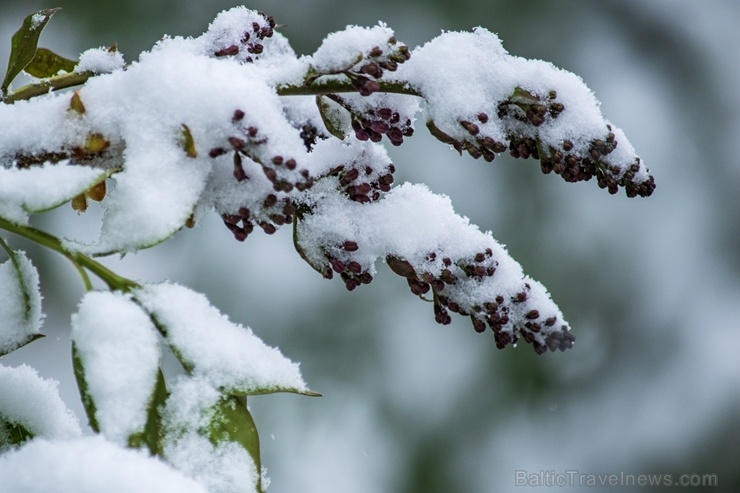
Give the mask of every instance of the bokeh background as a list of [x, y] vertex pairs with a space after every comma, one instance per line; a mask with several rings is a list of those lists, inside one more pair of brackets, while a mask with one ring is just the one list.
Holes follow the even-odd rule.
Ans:
[[[431, 306], [414, 299], [402, 280], [383, 267], [373, 283], [348, 294], [340, 281], [324, 281], [293, 252], [289, 229], [270, 237], [257, 232], [244, 244], [237, 243], [215, 215], [157, 248], [106, 262], [126, 276], [151, 281], [174, 280], [207, 294], [215, 305], [302, 364], [304, 377], [324, 398], [275, 395], [250, 400], [261, 434], [273, 493], [314, 492], [480, 493], [540, 490], [516, 485], [516, 471], [591, 474], [717, 474], [719, 486], [698, 491], [740, 491], [740, 321], [740, 162], [736, 145], [740, 136], [740, 29], [740, 4], [735, 0], [601, 0], [597, 1], [429, 0], [421, 3], [402, 0], [253, 0], [246, 6], [273, 14], [298, 53], [313, 53], [325, 35], [348, 24], [369, 25], [385, 20], [411, 48], [446, 30], [467, 30], [479, 25], [498, 33], [511, 54], [550, 61], [581, 76], [601, 101], [605, 116], [623, 128], [657, 179], [657, 190], [649, 200], [611, 196], [591, 182], [572, 185], [540, 173], [538, 163], [504, 158], [488, 164], [459, 156], [425, 134], [423, 126], [402, 148], [392, 150], [399, 181], [426, 182], [433, 190], [450, 196], [458, 211], [503, 242], [530, 275], [546, 284], [579, 338], [571, 351], [537, 357], [528, 345], [496, 351], [492, 336], [475, 334], [464, 318], [444, 327], [434, 323]], [[36, 1], [2, 0], [0, 7], [0, 60], [7, 60], [10, 38], [27, 12], [62, 5], [42, 37], [42, 43], [71, 58], [90, 47], [116, 43], [129, 62], [164, 35], [200, 35], [218, 12], [239, 3], [223, 0]], [[84, 419], [69, 363], [68, 319], [83, 291], [74, 271], [62, 259], [16, 241], [30, 253], [42, 274], [48, 337], [2, 359], [4, 365], [33, 364], [43, 376], [57, 378], [66, 401]], [[97, 227], [95, 209], [80, 217], [65, 207], [34, 220], [57, 233], [93, 238]], [[563, 491], [649, 491], [636, 486], [578, 487], [578, 478]]]

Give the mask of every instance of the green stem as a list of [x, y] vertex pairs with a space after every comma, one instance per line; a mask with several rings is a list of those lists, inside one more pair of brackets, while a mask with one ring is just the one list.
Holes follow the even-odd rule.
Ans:
[[93, 72], [86, 71], [80, 73], [74, 72], [42, 80], [42, 81], [24, 86], [9, 94], [3, 100], [4, 103], [11, 103], [21, 100], [28, 100], [34, 97], [49, 93], [50, 92], [83, 84], [91, 77], [95, 75]]
[[128, 291], [140, 287], [136, 282], [118, 275], [103, 265], [88, 256], [78, 252], [68, 250], [59, 238], [30, 226], [19, 225], [0, 217], [0, 228], [27, 239], [61, 254], [71, 261], [80, 274], [87, 290], [92, 290], [92, 284], [84, 269], [89, 270], [107, 284], [109, 288], [113, 290]]

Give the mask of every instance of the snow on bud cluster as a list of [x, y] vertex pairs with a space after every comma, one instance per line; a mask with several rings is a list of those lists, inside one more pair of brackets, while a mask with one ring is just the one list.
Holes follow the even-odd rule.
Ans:
[[[471, 33], [447, 32], [412, 52], [384, 23], [368, 28], [353, 26], [327, 36], [313, 56], [296, 56], [270, 16], [240, 7], [219, 14], [202, 36], [195, 38], [166, 37], [128, 66], [121, 68], [118, 53], [85, 52], [81, 65], [106, 65], [111, 73], [92, 76], [75, 94], [54, 93], [28, 101], [0, 105], [0, 155], [0, 216], [17, 223], [26, 223], [29, 214], [71, 199], [77, 210], [84, 211], [87, 198], [101, 199], [105, 213], [99, 240], [91, 246], [68, 241], [66, 247], [96, 254], [132, 252], [161, 242], [185, 225], [192, 227], [205, 210], [214, 209], [236, 240], [243, 241], [257, 228], [270, 235], [283, 225], [294, 225], [297, 252], [327, 279], [337, 274], [350, 290], [373, 280], [375, 260], [382, 258], [407, 281], [412, 293], [432, 299], [436, 321], [448, 324], [452, 311], [469, 317], [476, 331], [492, 330], [499, 348], [523, 339], [540, 352], [571, 347], [573, 339], [564, 320], [540, 283], [527, 278], [494, 239], [459, 219], [447, 202], [422, 187], [393, 188], [395, 168], [380, 143], [400, 144], [413, 135], [416, 116], [425, 110], [426, 126], [435, 137], [458, 151], [489, 161], [506, 150], [515, 157], [540, 159], [542, 172], [557, 174], [570, 183], [592, 179], [613, 194], [622, 186], [629, 196], [649, 196], [656, 185], [623, 133], [601, 115], [597, 100], [579, 77], [545, 62], [508, 55], [497, 36], [480, 27]], [[417, 222], [410, 219], [427, 207], [426, 215]], [[446, 234], [438, 230], [444, 224], [454, 224]]]
[[540, 284], [524, 275], [521, 268], [495, 240], [455, 213], [448, 199], [432, 193], [424, 186], [405, 184], [395, 188], [379, 201], [366, 204], [347, 204], [343, 197], [328, 191], [299, 224], [297, 232], [298, 243], [305, 258], [319, 270], [329, 274], [333, 270], [340, 274], [348, 289], [370, 282], [375, 272], [375, 263], [378, 258], [384, 259], [395, 273], [405, 278], [413, 295], [430, 298], [434, 305], [435, 320], [443, 325], [451, 322], [449, 311], [468, 316], [477, 332], [484, 332], [488, 326], [493, 332], [497, 347], [502, 348], [523, 338], [540, 354], [549, 350], [564, 350], [572, 346], [574, 339], [560, 311]]
[[[311, 67], [305, 81], [309, 84], [321, 76], [346, 76], [361, 96], [368, 96], [380, 90], [380, 81], [386, 72], [395, 72], [399, 66], [410, 58], [411, 54], [407, 46], [398, 42], [392, 30], [381, 22], [378, 26], [367, 28], [356, 26], [348, 26], [345, 30], [333, 33], [327, 36], [322, 44], [310, 60]], [[330, 77], [323, 80], [331, 80]]]
[[543, 61], [512, 56], [505, 51], [497, 35], [478, 27], [474, 32], [446, 32], [413, 52], [413, 57], [392, 77], [418, 91], [428, 103], [429, 119], [427, 125], [434, 136], [461, 152], [466, 151], [473, 157], [492, 161], [496, 154], [508, 149], [513, 157], [540, 159], [543, 173], [555, 172], [568, 182], [583, 181], [596, 177], [599, 186], [614, 194], [622, 186], [629, 196], [649, 196], [655, 188], [654, 181], [622, 132], [601, 115], [598, 101], [579, 77]]

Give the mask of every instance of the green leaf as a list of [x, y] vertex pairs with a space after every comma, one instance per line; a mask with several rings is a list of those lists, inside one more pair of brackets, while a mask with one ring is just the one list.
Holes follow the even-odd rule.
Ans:
[[341, 129], [343, 128], [342, 114], [338, 109], [334, 108], [328, 103], [324, 99], [320, 94], [316, 98], [316, 103], [320, 113], [323, 122], [328, 132], [332, 135], [340, 140], [344, 140], [345, 136], [345, 132]]
[[0, 415], [0, 452], [4, 447], [4, 445], [19, 445], [35, 437], [34, 434], [27, 428], [21, 424], [4, 420]]
[[60, 8], [42, 10], [28, 15], [25, 19], [21, 27], [13, 36], [10, 56], [7, 71], [0, 89], [4, 95], [12, 81], [35, 57], [39, 38], [41, 33], [53, 14], [57, 12]]
[[72, 357], [74, 373], [80, 395], [90, 426], [96, 433], [100, 433], [100, 428], [96, 416], [97, 409], [93, 397], [89, 392], [87, 383], [85, 377], [85, 370], [83, 364], [76, 346], [73, 341], [72, 346]]
[[129, 439], [129, 446], [136, 448], [146, 445], [152, 455], [162, 455], [162, 438], [164, 433], [162, 419], [162, 410], [169, 394], [167, 390], [164, 375], [160, 367], [158, 371], [156, 383], [147, 410], [147, 421], [143, 431], [132, 435]]
[[40, 333], [35, 334], [31, 334], [22, 340], [21, 341], [17, 341], [15, 345], [10, 349], [0, 350], [0, 357], [4, 356], [9, 353], [21, 348], [37, 340], [45, 337], [45, 335]]
[[25, 66], [24, 71], [30, 75], [37, 78], [46, 78], [58, 75], [60, 71], [68, 73], [73, 72], [77, 62], [59, 55], [46, 48], [38, 48], [32, 61]]
[[184, 124], [181, 124], [182, 130], [182, 145], [185, 151], [187, 156], [191, 158], [196, 158], [198, 154], [196, 148], [194, 139], [190, 130], [188, 126]]
[[264, 395], [278, 393], [289, 393], [312, 397], [322, 397], [321, 393], [316, 392], [309, 390], [303, 390], [286, 387], [275, 387], [273, 388], [245, 389], [235, 388], [223, 389], [231, 395], [238, 396], [245, 396]]
[[[257, 428], [252, 416], [246, 405], [246, 399], [234, 396], [225, 396], [214, 405], [215, 413], [209, 427], [209, 440], [215, 445], [225, 441], [233, 442], [242, 446], [251, 456], [255, 464], [258, 476], [262, 469], [261, 465], [259, 436]], [[261, 482], [261, 477], [257, 483], [257, 493], [264, 492]]]

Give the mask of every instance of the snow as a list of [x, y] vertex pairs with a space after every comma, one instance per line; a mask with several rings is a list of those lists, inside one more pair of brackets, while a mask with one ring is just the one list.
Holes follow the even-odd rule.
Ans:
[[238, 491], [249, 491], [245, 485], [255, 485], [258, 476], [254, 463], [246, 450], [232, 442], [225, 442], [215, 446], [206, 438], [194, 432], [166, 444], [165, 453], [169, 462], [184, 474], [205, 486], [210, 493], [230, 493]]
[[[422, 94], [427, 102], [429, 116], [440, 129], [457, 140], [474, 144], [487, 136], [498, 142], [507, 142], [513, 138], [531, 137], [538, 140], [546, 154], [549, 148], [561, 150], [566, 139], [573, 144], [572, 153], [576, 155], [587, 155], [594, 140], [604, 140], [610, 132], [619, 132], [601, 114], [599, 102], [579, 76], [541, 60], [532, 60], [507, 54], [498, 36], [479, 26], [472, 32], [446, 32], [414, 51], [410, 60], [402, 65], [389, 79], [408, 83]], [[557, 114], [550, 113], [543, 116], [543, 122], [535, 126], [523, 122], [524, 112], [509, 103], [518, 87], [523, 89], [539, 100], [539, 104], [549, 108], [551, 103], [561, 103], [565, 109]], [[638, 158], [622, 131], [617, 136], [619, 154], [607, 154], [604, 160], [620, 169], [615, 174], [619, 179]], [[462, 125], [464, 121], [475, 122], [480, 132], [473, 135]], [[635, 183], [645, 182], [649, 177], [645, 168], [641, 166]], [[505, 102], [513, 114], [496, 117]], [[482, 113], [487, 115], [486, 121], [478, 121], [475, 116]]]
[[122, 54], [115, 49], [105, 48], [101, 48], [88, 49], [80, 55], [79, 61], [75, 67], [75, 72], [81, 73], [84, 72], [90, 72], [98, 74], [108, 73], [123, 69], [125, 64]]
[[[480, 308], [500, 297], [504, 300], [495, 302], [504, 308], [514, 323], [508, 326], [505, 322], [502, 329], [516, 339], [527, 319], [544, 321], [553, 317], [556, 322], [536, 329], [529, 334], [538, 345], [544, 345], [550, 333], [568, 329], [563, 316], [542, 285], [524, 275], [521, 267], [489, 233], [483, 233], [466, 218], [456, 214], [448, 197], [432, 193], [426, 186], [407, 183], [396, 187], [381, 200], [365, 204], [349, 202], [329, 183], [323, 188], [319, 185], [314, 193], [322, 190], [326, 192], [299, 224], [297, 231], [298, 242], [311, 263], [331, 269], [333, 258], [347, 264], [357, 261], [362, 271], [374, 275], [376, 259], [392, 257], [407, 262], [414, 272], [409, 278], [430, 283], [443, 279], [445, 269], [456, 277], [456, 282], [439, 284], [433, 290], [461, 307], [462, 311], [470, 313], [481, 312]], [[465, 271], [470, 266], [493, 267], [495, 272], [475, 276]], [[527, 295], [523, 301], [507, 303], [523, 292]], [[343, 245], [348, 241], [354, 242], [358, 247], [348, 251]]]
[[253, 459], [246, 450], [237, 444], [225, 441], [214, 445], [207, 437], [210, 424], [218, 418], [215, 406], [223, 396], [203, 378], [195, 378], [180, 378], [170, 388], [171, 393], [163, 414], [166, 433], [164, 447], [164, 453], [167, 461], [188, 476], [205, 485], [211, 493], [225, 493], [239, 490], [247, 485], [255, 485], [259, 478]]
[[68, 201], [105, 177], [106, 173], [98, 169], [71, 165], [67, 162], [56, 164], [47, 164], [43, 166], [26, 169], [0, 168], [0, 216], [19, 224], [27, 224], [30, 212], [41, 212], [58, 206]]
[[285, 358], [278, 349], [268, 346], [249, 329], [232, 322], [209, 303], [205, 296], [180, 285], [168, 283], [144, 286], [133, 295], [153, 316], [165, 332], [167, 341], [184, 364], [192, 370], [192, 375], [204, 379], [214, 387], [232, 393], [244, 394], [280, 391], [304, 392], [308, 390], [301, 376], [298, 365]]
[[37, 12], [31, 16], [31, 24], [30, 29], [35, 30], [39, 28], [43, 24], [48, 21], [49, 16], [41, 12]]
[[0, 355], [6, 354], [31, 341], [40, 334], [40, 330], [44, 316], [41, 310], [41, 294], [39, 290], [39, 277], [37, 271], [23, 251], [17, 251], [13, 253], [16, 264], [10, 259], [0, 265], [0, 286], [2, 290], [0, 298]]
[[150, 457], [144, 452], [121, 448], [99, 436], [64, 440], [36, 440], [15, 451], [0, 456], [0, 476], [3, 482], [3, 491], [9, 493], [98, 493], [102, 491], [109, 493], [158, 493], [175, 490], [179, 493], [208, 493], [205, 488], [161, 461]]
[[[307, 98], [277, 97], [276, 86], [301, 83], [307, 75], [318, 77], [317, 84], [330, 79], [345, 79], [344, 70], [369, 83], [370, 93], [380, 79], [405, 83], [425, 96], [427, 116], [462, 148], [482, 148], [487, 137], [502, 145], [513, 139], [535, 138], [546, 155], [561, 149], [569, 140], [569, 153], [579, 158], [589, 153], [594, 142], [616, 135], [620, 146], [603, 160], [615, 169], [602, 184], [614, 189], [637, 157], [623, 134], [602, 118], [597, 100], [579, 77], [545, 62], [508, 55], [496, 35], [480, 27], [471, 33], [447, 32], [414, 51], [407, 62], [408, 50], [394, 39], [392, 30], [382, 23], [370, 28], [355, 26], [328, 35], [314, 55], [298, 57], [283, 36], [273, 31], [274, 20], [241, 6], [219, 14], [202, 36], [196, 38], [166, 37], [124, 69], [121, 53], [101, 48], [85, 51], [76, 70], [98, 72], [77, 92], [86, 109], [82, 115], [70, 110], [68, 95], [60, 93], [0, 107], [0, 126], [10, 129], [0, 140], [0, 172], [9, 178], [0, 184], [0, 213], [18, 222], [27, 220], [27, 212], [54, 207], [80, 191], [83, 183], [94, 181], [95, 168], [113, 172], [99, 240], [93, 244], [65, 243], [68, 248], [96, 254], [131, 252], [157, 244], [174, 234], [195, 214], [212, 207], [223, 215], [237, 215], [244, 209], [254, 216], [250, 227], [258, 224], [270, 231], [287, 221], [273, 219], [277, 211], [260, 206], [273, 193], [282, 204], [287, 200], [315, 200], [300, 187], [327, 170], [325, 163], [306, 149], [299, 133], [305, 123], [316, 125], [318, 134], [325, 134], [318, 111], [306, 109]], [[343, 98], [355, 121], [370, 129], [377, 109], [392, 108], [401, 116], [396, 131], [411, 131], [421, 101], [413, 96], [347, 94]], [[94, 157], [92, 167], [50, 165], [14, 170], [18, 158], [43, 160], [44, 156], [84, 147], [88, 135], [100, 135], [111, 145]], [[551, 108], [562, 103], [566, 110], [547, 114], [537, 126], [523, 122], [524, 106], [538, 103]], [[232, 179], [235, 149], [244, 169], [244, 179]], [[195, 145], [193, 151], [185, 152], [182, 126], [186, 125]], [[360, 153], [365, 148], [350, 132], [344, 145]], [[271, 165], [273, 159], [298, 163], [293, 169]], [[649, 178], [643, 165], [633, 179], [639, 184]], [[523, 102], [515, 99], [517, 87], [527, 92]], [[487, 116], [471, 131], [470, 124], [483, 113]], [[370, 65], [387, 68], [380, 72], [366, 71]], [[58, 186], [52, 193], [44, 193], [51, 182]], [[345, 131], [349, 130], [349, 118], [344, 118]], [[400, 144], [399, 132], [391, 142]], [[355, 135], [367, 139], [365, 130]], [[78, 164], [73, 159], [60, 164]]]
[[93, 399], [96, 409], [95, 417], [102, 433], [112, 441], [125, 445], [131, 435], [142, 430], [146, 422], [148, 405], [154, 390], [160, 356], [159, 343], [156, 331], [148, 315], [127, 295], [117, 292], [89, 292], [82, 298], [77, 313], [72, 316], [72, 339], [84, 368], [87, 391]]
[[[21, 425], [36, 437], [52, 439], [64, 439], [77, 437], [82, 433], [77, 419], [61, 400], [58, 388], [58, 382], [54, 380], [41, 378], [34, 369], [26, 365], [22, 365], [14, 368], [0, 365], [0, 450], [5, 449], [7, 437], [2, 436], [4, 432], [3, 421]], [[0, 473], [5, 488], [11, 474]]]
[[[84, 51], [75, 71], [96, 73], [77, 93], [86, 110], [71, 111], [69, 93], [57, 93], [0, 107], [0, 216], [27, 225], [30, 214], [58, 206], [112, 173], [99, 240], [89, 245], [66, 239], [64, 246], [92, 254], [134, 252], [165, 240], [206, 209], [215, 209], [241, 241], [256, 224], [268, 232], [297, 218], [296, 241], [307, 261], [328, 278], [337, 271], [350, 290], [373, 279], [378, 258], [407, 280], [413, 293], [433, 301], [436, 321], [449, 324], [448, 310], [470, 316], [476, 329], [493, 328], [499, 348], [524, 338], [539, 351], [570, 348], [569, 327], [544, 286], [528, 277], [500, 243], [455, 212], [449, 199], [422, 185], [405, 184], [391, 188], [393, 170], [386, 149], [352, 126], [383, 128], [374, 119], [383, 108], [398, 111], [399, 129], [411, 131], [420, 111], [461, 149], [477, 148], [486, 137], [503, 144], [530, 137], [548, 154], [567, 146], [574, 156], [587, 155], [596, 141], [614, 139], [620, 144], [602, 157], [618, 180], [631, 171], [637, 184], [651, 179], [632, 147], [622, 131], [603, 118], [597, 100], [579, 77], [545, 62], [508, 55], [497, 36], [481, 27], [470, 33], [447, 32], [414, 51], [409, 61], [387, 57], [404, 55], [385, 23], [369, 28], [354, 26], [328, 36], [313, 56], [298, 57], [282, 35], [272, 32], [274, 20], [240, 6], [219, 15], [199, 38], [166, 37], [127, 67], [120, 53], [102, 48]], [[232, 491], [235, 485], [255, 484], [263, 473], [241, 445], [207, 438], [224, 396], [284, 391], [309, 393], [297, 364], [213, 307], [203, 295], [176, 284], [145, 285], [131, 293], [89, 292], [72, 318], [72, 336], [98, 424], [105, 438], [34, 442], [0, 458], [0, 477], [11, 477], [10, 491], [64, 489], [72, 491], [153, 490], [202, 491], [197, 485], [158, 461], [117, 447], [145, 427], [160, 360], [160, 334], [188, 373], [174, 381], [164, 412], [164, 453], [169, 463], [213, 492]], [[80, 427], [59, 400], [54, 382], [41, 380], [30, 368], [0, 369], [0, 397], [0, 415], [50, 439], [76, 437]], [[361, 63], [382, 58], [388, 64], [383, 81], [401, 82], [424, 96], [347, 94], [331, 102], [348, 137], [307, 143], [300, 133], [310, 123], [320, 137], [329, 137], [312, 98], [277, 96], [278, 86], [302, 83], [306, 75], [325, 80], [344, 80], [346, 70], [361, 78]], [[6, 291], [0, 301], [0, 353], [16, 348], [38, 332], [41, 316], [37, 273], [22, 253], [20, 282], [10, 261], [0, 265], [0, 283]], [[548, 111], [536, 125], [524, 109], [537, 103]], [[91, 135], [110, 145], [101, 151], [85, 147]], [[43, 477], [23, 471], [24, 462], [44, 471]], [[25, 311], [24, 291], [30, 294], [30, 311]]]
[[367, 56], [371, 49], [377, 46], [387, 50], [389, 39], [394, 35], [393, 30], [383, 23], [379, 23], [379, 25], [369, 28], [358, 26], [347, 26], [344, 30], [332, 33], [325, 38], [320, 46], [309, 60], [314, 69], [322, 73], [334, 73], [348, 69]]

